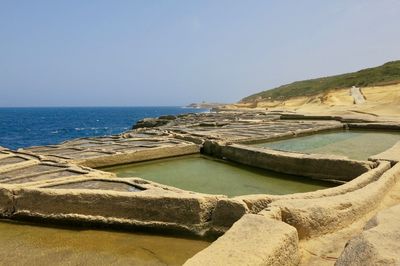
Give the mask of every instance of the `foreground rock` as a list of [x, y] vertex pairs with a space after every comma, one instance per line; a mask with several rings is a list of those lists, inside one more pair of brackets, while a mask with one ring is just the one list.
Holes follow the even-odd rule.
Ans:
[[298, 246], [298, 238], [296, 229], [282, 222], [259, 215], [247, 214], [232, 226], [230, 230], [221, 237], [210, 246], [196, 255], [185, 263], [185, 266], [222, 265], [297, 265], [299, 261]]
[[363, 265], [400, 265], [400, 257], [399, 253], [400, 249], [400, 205], [397, 206], [381, 211], [366, 224], [365, 231], [360, 234], [360, 235], [349, 241], [340, 257], [336, 263], [337, 266], [346, 265], [362, 266]]

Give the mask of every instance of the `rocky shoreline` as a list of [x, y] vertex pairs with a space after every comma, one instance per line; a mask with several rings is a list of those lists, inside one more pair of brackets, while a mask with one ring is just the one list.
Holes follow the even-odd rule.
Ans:
[[[394, 250], [398, 249], [399, 227], [391, 217], [398, 216], [400, 165], [400, 148], [397, 144], [389, 150], [371, 157], [366, 161], [351, 160], [342, 156], [298, 153], [252, 147], [247, 144], [343, 129], [393, 130], [400, 131], [400, 122], [354, 115], [350, 116], [310, 116], [297, 113], [257, 111], [232, 111], [159, 117], [141, 120], [130, 130], [121, 134], [105, 137], [75, 139], [56, 145], [32, 147], [16, 151], [0, 148], [0, 216], [4, 218], [41, 221], [55, 223], [72, 222], [72, 223], [152, 230], [165, 233], [178, 233], [214, 239], [218, 237], [210, 246], [187, 261], [186, 265], [219, 265], [223, 264], [274, 265], [348, 265], [350, 261], [360, 265], [379, 263], [400, 264], [398, 256], [380, 246], [388, 245]], [[182, 190], [149, 181], [139, 177], [121, 178], [98, 169], [103, 167], [199, 153], [250, 166], [291, 174], [299, 174], [311, 178], [334, 181], [343, 184], [335, 187], [312, 192], [283, 195], [248, 195], [229, 198], [223, 195], [211, 195]]]

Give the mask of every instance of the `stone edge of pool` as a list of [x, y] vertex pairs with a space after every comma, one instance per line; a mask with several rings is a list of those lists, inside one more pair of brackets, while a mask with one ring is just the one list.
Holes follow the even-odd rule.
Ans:
[[[200, 236], [222, 236], [208, 247], [187, 261], [187, 265], [199, 265], [224, 263], [239, 264], [243, 262], [254, 264], [297, 264], [300, 260], [299, 241], [334, 232], [348, 226], [368, 213], [376, 211], [380, 202], [400, 177], [399, 148], [397, 144], [387, 151], [375, 156], [371, 156], [370, 161], [356, 161], [341, 157], [285, 152], [246, 146], [245, 142], [278, 138], [287, 135], [307, 134], [344, 127], [355, 128], [400, 130], [400, 124], [392, 122], [350, 120], [342, 119], [337, 123], [266, 136], [249, 137], [242, 133], [227, 139], [218, 135], [218, 130], [205, 137], [202, 132], [191, 133], [181, 129], [163, 127], [137, 130], [142, 133], [147, 130], [153, 135], [183, 140], [175, 145], [138, 149], [121, 142], [122, 149], [115, 152], [100, 150], [89, 151], [95, 153], [96, 157], [85, 159], [68, 158], [70, 154], [60, 156], [53, 154], [49, 156], [27, 150], [12, 151], [1, 148], [0, 159], [16, 156], [27, 159], [23, 162], [0, 167], [0, 174], [36, 165], [52, 165], [62, 168], [45, 174], [56, 174], [67, 169], [76, 175], [15, 184], [0, 184], [0, 214], [3, 218], [44, 220], [55, 222], [61, 221], [154, 229], [192, 234]], [[250, 195], [231, 198], [221, 195], [209, 195], [186, 191], [137, 178], [118, 178], [112, 174], [90, 168], [133, 162], [197, 153], [201, 150], [206, 154], [248, 165], [290, 174], [300, 174], [318, 179], [328, 179], [347, 182], [340, 186], [312, 192], [283, 195]], [[89, 180], [122, 183], [138, 188], [140, 192], [127, 192], [91, 189], [57, 189], [58, 185], [83, 182]], [[88, 151], [75, 147], [71, 154]], [[128, 132], [121, 135], [123, 139], [133, 133]], [[17, 180], [25, 177], [13, 177]], [[56, 149], [60, 146], [52, 145]]]

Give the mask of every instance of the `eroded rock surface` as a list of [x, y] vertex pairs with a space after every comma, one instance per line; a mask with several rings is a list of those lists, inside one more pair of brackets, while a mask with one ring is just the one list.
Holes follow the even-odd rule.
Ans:
[[356, 266], [369, 265], [400, 265], [400, 258], [399, 254], [400, 248], [400, 204], [380, 212], [368, 222], [363, 232], [358, 236], [352, 239], [347, 243], [345, 248], [335, 265], [339, 266], [344, 265], [352, 265]]
[[[56, 145], [34, 147], [13, 151], [0, 147], [0, 216], [11, 219], [34, 219], [58, 222], [63, 221], [179, 232], [200, 236], [222, 236], [209, 247], [188, 261], [186, 265], [295, 265], [303, 260], [299, 253], [298, 241], [305, 241], [328, 235], [332, 235], [351, 226], [355, 226], [368, 216], [377, 212], [382, 200], [400, 180], [400, 167], [397, 163], [397, 146], [379, 155], [370, 157], [375, 161], [356, 161], [343, 157], [306, 154], [253, 148], [245, 145], [280, 138], [346, 128], [387, 129], [396, 130], [400, 129], [399, 123], [374, 120], [370, 121], [356, 115], [350, 117], [332, 116], [307, 116], [294, 113], [255, 111], [246, 112], [228, 112], [166, 116], [141, 121], [131, 130], [115, 136], [76, 139]], [[139, 177], [117, 178], [114, 174], [94, 169], [102, 167], [197, 153], [201, 152], [217, 157], [257, 167], [335, 181], [344, 184], [333, 188], [306, 193], [299, 193], [288, 195], [248, 195], [231, 198], [221, 195], [209, 195], [186, 191], [145, 180]], [[393, 251], [398, 249], [399, 206], [379, 213], [361, 234], [350, 241], [336, 264], [340, 265], [400, 264]], [[400, 203], [400, 198], [393, 197], [392, 202]], [[331, 265], [335, 262], [331, 259], [327, 265]]]
[[261, 215], [247, 214], [232, 226], [230, 230], [208, 247], [187, 261], [184, 265], [188, 266], [219, 265], [274, 265], [278, 266], [285, 265], [297, 265], [299, 261], [297, 231], [292, 227], [284, 223]]

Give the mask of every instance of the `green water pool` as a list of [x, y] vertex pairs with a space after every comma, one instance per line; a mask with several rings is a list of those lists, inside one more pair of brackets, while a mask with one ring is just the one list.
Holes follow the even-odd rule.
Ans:
[[392, 131], [347, 130], [343, 131], [334, 131], [310, 135], [291, 138], [282, 140], [250, 145], [252, 146], [270, 148], [279, 150], [323, 154], [329, 154], [345, 156], [351, 159], [362, 160], [366, 160], [371, 156], [382, 152], [393, 146], [396, 142], [400, 141], [400, 132]]
[[172, 186], [186, 190], [210, 194], [223, 194], [231, 197], [234, 196], [252, 194], [287, 194], [299, 192], [308, 192], [333, 186], [332, 183], [314, 180], [304, 177], [288, 175], [241, 165], [200, 155], [187, 156], [132, 164], [102, 169], [102, 170], [116, 173], [120, 177], [139, 177], [163, 184]]
[[121, 232], [97, 230], [83, 230], [67, 228], [46, 227], [2, 220], [0, 224], [0, 265], [181, 265], [188, 259], [211, 244], [205, 241], [173, 237]]

